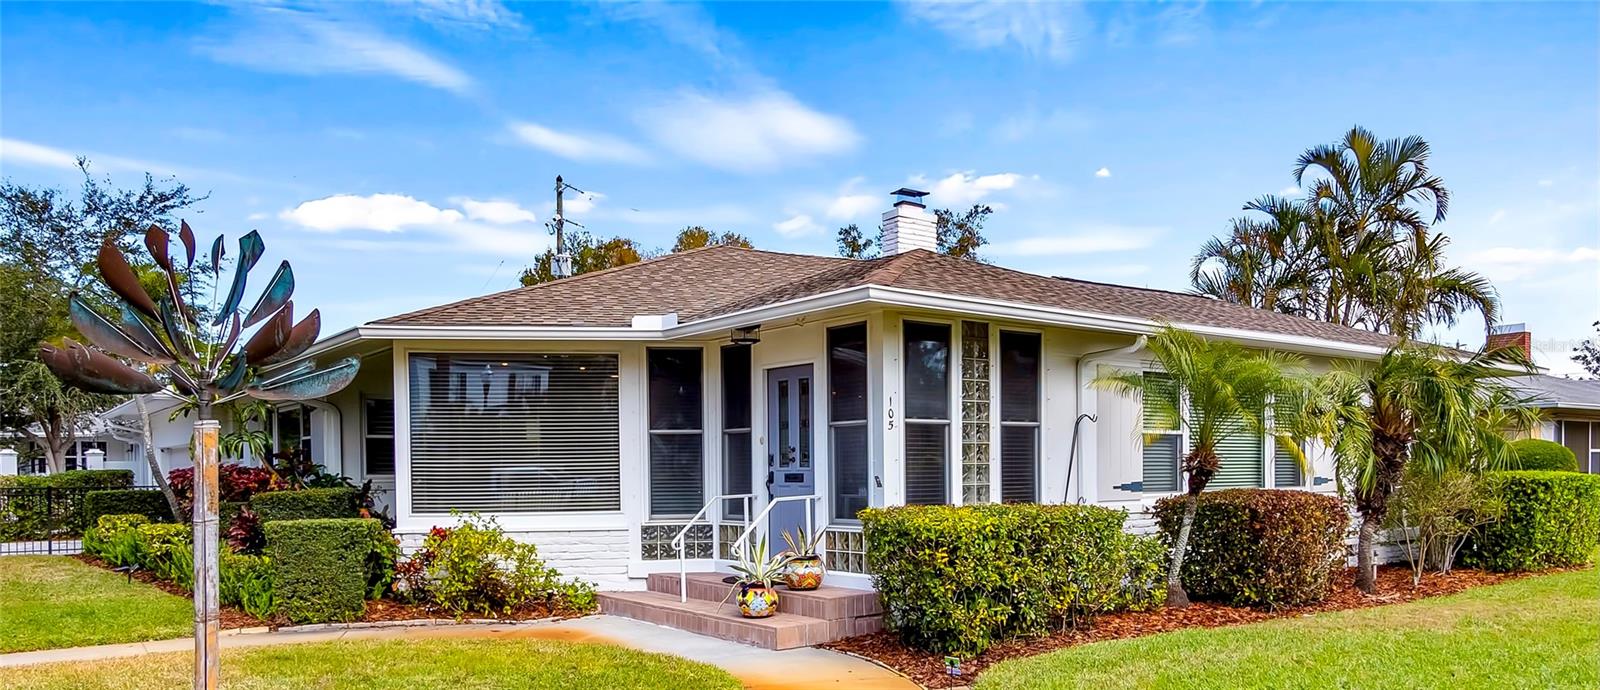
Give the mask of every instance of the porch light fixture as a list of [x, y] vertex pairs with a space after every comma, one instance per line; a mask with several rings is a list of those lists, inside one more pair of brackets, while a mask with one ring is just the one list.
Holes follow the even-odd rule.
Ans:
[[738, 345], [753, 345], [760, 342], [760, 325], [749, 326], [731, 329], [730, 334], [730, 339], [733, 344]]

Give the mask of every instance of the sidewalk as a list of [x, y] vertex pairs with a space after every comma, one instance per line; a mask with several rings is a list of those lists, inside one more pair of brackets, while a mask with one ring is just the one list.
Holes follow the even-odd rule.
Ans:
[[[721, 667], [740, 679], [746, 687], [764, 690], [805, 689], [830, 686], [884, 690], [916, 689], [917, 685], [893, 672], [865, 660], [823, 649], [807, 648], [778, 651], [761, 649], [623, 618], [602, 615], [569, 620], [516, 625], [494, 624], [437, 625], [296, 631], [225, 631], [220, 641], [224, 650], [274, 645], [344, 640], [469, 637], [484, 638], [535, 638], [577, 642], [614, 644], [639, 650], [669, 654]], [[193, 652], [193, 638], [15, 653], [0, 655], [0, 668], [52, 663], [79, 662], [163, 653]]]

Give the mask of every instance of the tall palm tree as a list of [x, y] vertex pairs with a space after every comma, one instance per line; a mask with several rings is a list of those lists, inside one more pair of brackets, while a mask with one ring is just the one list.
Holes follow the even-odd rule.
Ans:
[[1266, 407], [1281, 398], [1301, 399], [1306, 381], [1298, 373], [1303, 363], [1297, 355], [1271, 351], [1250, 351], [1233, 342], [1204, 340], [1193, 333], [1166, 324], [1148, 340], [1147, 348], [1165, 375], [1156, 378], [1136, 372], [1122, 371], [1099, 376], [1093, 383], [1099, 388], [1146, 398], [1146, 408], [1187, 430], [1191, 446], [1181, 465], [1188, 478], [1185, 510], [1171, 554], [1167, 583], [1167, 606], [1184, 607], [1190, 603], [1181, 582], [1181, 571], [1198, 504], [1198, 497], [1220, 468], [1217, 444], [1225, 438], [1242, 434], [1274, 433], [1305, 464], [1299, 453], [1299, 444], [1290, 432], [1277, 430], [1300, 428], [1292, 419], [1277, 420], [1269, 430], [1265, 417]]
[[1372, 543], [1388, 511], [1390, 499], [1407, 468], [1439, 476], [1448, 468], [1482, 470], [1503, 468], [1514, 456], [1506, 431], [1533, 426], [1540, 416], [1505, 379], [1531, 372], [1532, 366], [1521, 352], [1509, 347], [1466, 355], [1432, 345], [1403, 343], [1387, 351], [1377, 363], [1342, 366], [1316, 380], [1316, 397], [1309, 398], [1302, 428], [1315, 427], [1333, 451], [1342, 492], [1349, 491], [1362, 522], [1359, 527], [1357, 587], [1370, 594], [1376, 590]]
[[1296, 200], [1269, 195], [1245, 204], [1244, 210], [1265, 214], [1263, 220], [1248, 216], [1232, 219], [1229, 237], [1209, 239], [1191, 263], [1191, 280], [1196, 292], [1227, 301], [1290, 314], [1304, 314], [1314, 311], [1321, 294], [1316, 285], [1324, 266], [1311, 223], [1313, 217], [1306, 205]]

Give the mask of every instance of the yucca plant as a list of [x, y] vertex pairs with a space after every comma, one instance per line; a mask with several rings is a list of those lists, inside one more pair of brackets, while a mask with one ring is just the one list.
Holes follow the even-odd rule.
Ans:
[[808, 531], [803, 527], [797, 527], [793, 530], [786, 530], [781, 533], [787, 547], [785, 560], [809, 559], [818, 557], [818, 548], [824, 535], [821, 531]]
[[767, 538], [763, 536], [759, 541], [753, 553], [747, 550], [741, 556], [740, 562], [729, 567], [737, 574], [736, 587], [758, 585], [770, 588], [774, 586], [774, 582], [781, 578], [783, 568], [787, 560], [786, 556], [770, 554]]

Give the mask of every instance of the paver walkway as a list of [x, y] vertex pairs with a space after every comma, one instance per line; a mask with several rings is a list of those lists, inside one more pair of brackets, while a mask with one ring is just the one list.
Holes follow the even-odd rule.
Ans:
[[[220, 639], [223, 649], [341, 640], [454, 637], [513, 638], [529, 637], [564, 641], [614, 644], [640, 650], [669, 654], [718, 666], [739, 678], [747, 688], [770, 690], [845, 687], [873, 690], [909, 690], [919, 687], [898, 674], [862, 659], [819, 648], [803, 648], [780, 651], [766, 650], [614, 616], [599, 616], [569, 620], [517, 625], [477, 624], [227, 633]], [[193, 638], [16, 653], [0, 655], [0, 668], [49, 663], [76, 662], [193, 650]]]

